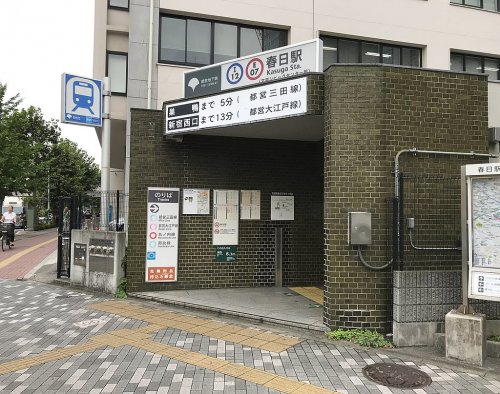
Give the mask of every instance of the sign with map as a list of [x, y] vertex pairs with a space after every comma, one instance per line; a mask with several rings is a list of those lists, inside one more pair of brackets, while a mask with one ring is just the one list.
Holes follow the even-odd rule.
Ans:
[[467, 202], [467, 221], [465, 225], [467, 229], [467, 255], [469, 270], [468, 297], [473, 298], [494, 301], [500, 301], [500, 163], [465, 165], [465, 176], [463, 180], [466, 185], [467, 192], [465, 197]]

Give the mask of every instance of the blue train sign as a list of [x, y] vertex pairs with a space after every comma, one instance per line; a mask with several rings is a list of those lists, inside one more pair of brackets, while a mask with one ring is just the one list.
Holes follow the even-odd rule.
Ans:
[[62, 76], [62, 107], [61, 122], [89, 126], [102, 126], [102, 81], [86, 78], [65, 73]]

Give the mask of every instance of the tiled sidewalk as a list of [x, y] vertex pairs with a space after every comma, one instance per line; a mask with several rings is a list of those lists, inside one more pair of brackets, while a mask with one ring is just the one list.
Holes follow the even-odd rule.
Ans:
[[[110, 300], [104, 297], [28, 282], [0, 281], [0, 392], [13, 393], [229, 393], [274, 393], [278, 392], [305, 393], [468, 393], [500, 393], [500, 376], [483, 373], [479, 375], [457, 368], [441, 367], [428, 362], [415, 362], [410, 359], [403, 359], [391, 352], [368, 350], [325, 341], [320, 337], [305, 335], [308, 339], [301, 338], [301, 331], [285, 332], [275, 326], [255, 325], [233, 319], [215, 319], [206, 314], [185, 312], [153, 303]], [[423, 389], [407, 391], [378, 386], [364, 378], [361, 371], [364, 366], [376, 362], [393, 362], [416, 366], [428, 373], [433, 379], [432, 385]], [[245, 338], [259, 338], [265, 342], [254, 342], [251, 346]], [[270, 350], [271, 343], [284, 345], [278, 351]]]

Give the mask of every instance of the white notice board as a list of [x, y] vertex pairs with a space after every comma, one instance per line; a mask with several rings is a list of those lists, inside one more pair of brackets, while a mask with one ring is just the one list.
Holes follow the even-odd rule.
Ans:
[[261, 200], [261, 194], [260, 190], [241, 190], [241, 203], [240, 207], [242, 220], [260, 220]]
[[293, 193], [279, 193], [273, 192], [271, 196], [271, 221], [277, 221], [281, 220], [286, 221], [294, 221], [294, 197]]
[[210, 193], [210, 189], [183, 189], [183, 214], [196, 215], [209, 215]]
[[214, 190], [213, 203], [213, 246], [224, 245], [238, 245], [239, 219], [239, 190]]
[[177, 281], [178, 247], [179, 221], [179, 199], [180, 189], [176, 188], [148, 188], [147, 205], [147, 216], [146, 261], [146, 282], [172, 282]]

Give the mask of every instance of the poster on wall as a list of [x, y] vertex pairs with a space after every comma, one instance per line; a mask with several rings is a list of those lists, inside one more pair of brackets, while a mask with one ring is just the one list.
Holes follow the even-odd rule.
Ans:
[[183, 214], [194, 215], [209, 215], [210, 193], [210, 189], [183, 189]]
[[239, 217], [239, 190], [214, 190], [213, 205], [213, 245], [238, 245]]
[[241, 190], [241, 203], [240, 207], [242, 220], [260, 220], [261, 198], [261, 194], [260, 190]]
[[279, 193], [273, 192], [271, 196], [271, 221], [294, 221], [294, 197], [293, 193]]
[[177, 282], [178, 246], [179, 222], [179, 202], [180, 188], [148, 188], [147, 207], [147, 215], [146, 260], [146, 282]]

